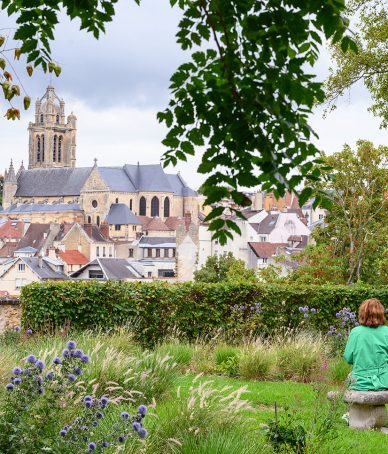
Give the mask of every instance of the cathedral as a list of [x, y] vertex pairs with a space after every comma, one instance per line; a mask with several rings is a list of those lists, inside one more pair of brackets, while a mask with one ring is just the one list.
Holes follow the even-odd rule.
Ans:
[[125, 164], [120, 167], [100, 167], [95, 159], [92, 167], [76, 167], [76, 151], [77, 117], [72, 113], [65, 118], [65, 102], [57, 96], [53, 87], [48, 85], [45, 95], [36, 101], [35, 110], [35, 121], [29, 124], [29, 146], [28, 169], [22, 164], [16, 173], [12, 160], [4, 176], [3, 199], [3, 209], [0, 213], [0, 218], [21, 219], [36, 223], [78, 223], [99, 225], [103, 223], [131, 224], [138, 216], [159, 217], [163, 219], [190, 215], [192, 219], [198, 219], [198, 206], [197, 193], [188, 186], [179, 173], [175, 174], [166, 173], [160, 165]]

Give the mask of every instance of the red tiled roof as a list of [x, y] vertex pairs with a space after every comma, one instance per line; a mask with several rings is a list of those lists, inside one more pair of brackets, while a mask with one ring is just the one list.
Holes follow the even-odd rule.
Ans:
[[88, 263], [89, 262], [86, 256], [85, 256], [80, 252], [77, 250], [68, 250], [64, 251], [60, 251], [58, 255], [63, 261], [69, 265], [84, 265]]
[[267, 258], [271, 257], [275, 255], [278, 248], [281, 247], [288, 246], [288, 244], [286, 243], [280, 243], [258, 242], [248, 242], [249, 245], [257, 257], [263, 258]]
[[14, 220], [7, 220], [4, 224], [0, 226], [0, 238], [4, 238], [21, 239], [23, 236], [23, 227], [24, 223], [22, 221]]
[[145, 228], [146, 230], [163, 231], [168, 231], [172, 230], [158, 217], [155, 217], [151, 219], [151, 220]]
[[18, 248], [19, 244], [18, 242], [8, 242], [7, 244], [6, 242], [0, 250], [0, 257], [8, 257], [13, 256], [14, 251]]
[[146, 230], [146, 228], [151, 221], [151, 218], [150, 218], [146, 216], [137, 216], [137, 217], [141, 223], [144, 230], [145, 228]]

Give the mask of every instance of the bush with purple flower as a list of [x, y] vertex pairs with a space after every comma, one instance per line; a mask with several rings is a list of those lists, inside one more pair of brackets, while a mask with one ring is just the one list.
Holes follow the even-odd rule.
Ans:
[[345, 307], [336, 313], [336, 319], [333, 325], [330, 325], [329, 329], [327, 333], [332, 342], [332, 347], [333, 351], [341, 353], [343, 351], [347, 341], [348, 336], [351, 330], [355, 327], [359, 325], [356, 313], [352, 311], [347, 307]]
[[237, 322], [237, 329], [239, 330], [243, 329], [247, 332], [251, 332], [258, 329], [263, 323], [262, 318], [262, 314], [263, 310], [260, 302], [238, 304], [231, 306], [234, 321]]

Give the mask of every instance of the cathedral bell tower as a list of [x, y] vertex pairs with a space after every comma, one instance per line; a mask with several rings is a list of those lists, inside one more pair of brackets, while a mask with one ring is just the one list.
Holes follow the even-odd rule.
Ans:
[[46, 92], [43, 97], [37, 100], [35, 106], [35, 122], [29, 124], [29, 169], [42, 168], [75, 167], [76, 163], [76, 122], [77, 118], [72, 114], [65, 119], [65, 102], [57, 96], [52, 86], [48, 86]]

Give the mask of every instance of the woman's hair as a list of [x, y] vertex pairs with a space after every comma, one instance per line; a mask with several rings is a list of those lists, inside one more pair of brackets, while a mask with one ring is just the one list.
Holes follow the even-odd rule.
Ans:
[[385, 324], [385, 313], [384, 308], [380, 301], [375, 298], [374, 298], [363, 301], [359, 309], [359, 323], [364, 326], [375, 327]]

